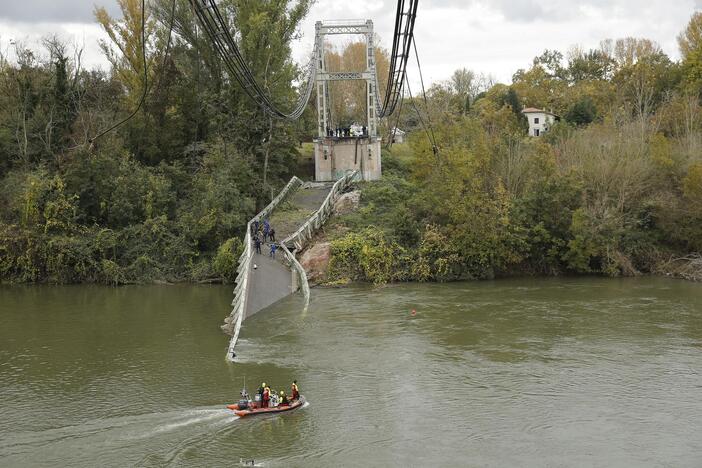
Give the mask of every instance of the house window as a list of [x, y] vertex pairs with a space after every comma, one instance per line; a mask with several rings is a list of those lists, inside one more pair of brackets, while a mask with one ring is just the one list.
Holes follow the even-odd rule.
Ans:
[[534, 124], [539, 124], [539, 119], [540, 118], [536, 117], [534, 119]]
[[534, 129], [534, 136], [538, 136], [536, 137], [540, 136], [540, 130], [538, 129]]

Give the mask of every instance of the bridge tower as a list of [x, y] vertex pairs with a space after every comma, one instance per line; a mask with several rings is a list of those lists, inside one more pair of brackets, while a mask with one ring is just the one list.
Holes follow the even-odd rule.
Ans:
[[[360, 21], [318, 21], [315, 26], [315, 39], [317, 54], [316, 81], [318, 120], [317, 137], [314, 141], [315, 165], [315, 181], [337, 180], [349, 170], [358, 170], [362, 175], [364, 180], [376, 180], [381, 178], [381, 139], [378, 135], [378, 126], [376, 88], [378, 82], [375, 62], [373, 24], [372, 20]], [[359, 135], [338, 134], [332, 119], [329, 90], [330, 81], [366, 80], [366, 113], [365, 132]], [[354, 34], [366, 36], [366, 70], [362, 72], [328, 72], [326, 68], [324, 48], [324, 36], [341, 34]]]

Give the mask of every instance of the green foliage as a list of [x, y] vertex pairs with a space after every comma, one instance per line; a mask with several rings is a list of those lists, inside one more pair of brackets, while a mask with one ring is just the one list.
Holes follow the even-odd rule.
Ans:
[[[447, 82], [431, 85], [426, 106], [416, 96], [414, 104], [428, 112], [440, 150], [435, 155], [415, 112], [402, 113], [399, 126], [409, 132], [409, 142], [383, 152], [384, 180], [362, 185], [361, 209], [335, 221], [330, 278], [335, 281], [446, 281], [522, 274], [584, 274], [629, 275], [653, 270], [659, 252], [684, 255], [702, 250], [702, 114], [699, 98], [702, 69], [702, 16], [697, 12], [679, 38], [682, 61], [676, 64], [651, 40], [631, 38], [603, 42], [598, 50], [544, 51], [528, 69], [516, 71], [512, 85], [494, 84], [490, 78], [461, 68]], [[121, 1], [122, 19], [115, 19], [99, 8], [96, 15], [111, 42], [102, 45], [114, 67], [107, 73], [81, 69], [58, 41], [46, 41], [47, 55], [18, 46], [13, 63], [0, 56], [0, 282], [96, 282], [115, 285], [143, 281], [233, 280], [246, 222], [300, 166], [299, 142], [309, 139], [316, 126], [312, 107], [298, 126], [272, 121], [224, 74], [222, 63], [188, 8], [176, 8], [176, 36], [167, 56], [163, 57], [171, 1], [156, 0], [146, 26], [150, 90], [141, 112], [122, 127], [89, 145], [86, 140], [131, 111], [139, 100], [143, 85], [138, 2]], [[272, 100], [284, 107], [295, 100], [298, 90], [291, 85], [302, 73], [291, 59], [290, 43], [312, 2], [230, 0], [222, 10], [226, 21], [236, 26], [243, 55]], [[523, 107], [547, 108], [565, 117], [540, 139], [527, 138]]]
[[237, 275], [237, 270], [238, 260], [243, 251], [243, 246], [241, 240], [238, 238], [230, 238], [221, 244], [212, 263], [213, 268], [216, 273], [229, 282], [233, 282]]
[[[335, 241], [332, 260], [334, 279], [393, 281], [393, 274], [383, 274], [393, 256], [387, 251], [397, 251], [401, 261], [393, 261], [394, 276], [419, 281], [445, 281], [488, 278], [517, 274], [567, 274], [634, 275], [655, 270], [662, 253], [683, 256], [702, 249], [702, 164], [699, 141], [702, 136], [702, 109], [697, 96], [679, 82], [680, 70], [652, 41], [630, 38], [603, 44], [601, 50], [573, 51], [566, 65], [558, 51], [549, 51], [535, 59], [533, 67], [516, 73], [513, 86], [496, 85], [479, 94], [469, 108], [452, 105], [461, 95], [455, 85], [433, 87], [428, 108], [441, 151], [435, 155], [422, 131], [414, 131], [402, 153], [401, 164], [389, 157], [391, 172], [383, 181], [363, 186], [360, 210], [337, 221], [342, 238]], [[519, 110], [524, 105], [546, 107], [564, 113], [565, 120], [554, 125], [543, 138], [527, 138]], [[699, 41], [698, 26], [685, 36], [692, 50]], [[367, 271], [365, 258], [372, 258], [375, 269]]]
[[447, 281], [461, 279], [469, 279], [470, 277], [463, 274], [463, 259], [460, 251], [456, 245], [450, 241], [450, 237], [446, 235], [446, 230], [434, 225], [427, 225], [423, 232], [416, 261], [412, 266], [411, 273], [413, 278], [419, 281]]
[[565, 116], [567, 121], [579, 126], [586, 125], [594, 121], [597, 115], [597, 109], [591, 97], [585, 96], [571, 106]]
[[398, 244], [388, 239], [381, 229], [370, 227], [356, 233], [350, 233], [346, 236], [332, 242], [332, 260], [329, 267], [328, 276], [331, 282], [346, 280], [371, 282], [375, 284], [382, 284], [392, 281], [401, 281], [406, 279], [404, 266], [407, 262], [407, 252]]
[[[171, 1], [155, 0], [147, 10], [145, 51], [141, 42], [141, 13], [138, 2], [120, 1], [121, 16], [113, 18], [102, 8], [96, 8], [96, 17], [108, 40], [100, 44], [113, 66], [108, 73], [86, 70], [73, 60], [66, 46], [55, 40], [45, 41], [47, 54], [33, 52], [18, 45], [15, 62], [0, 58], [0, 282], [96, 282], [112, 284], [153, 281], [211, 280], [219, 277], [231, 282], [235, 262], [225, 252], [228, 245], [234, 257], [240, 248], [233, 239], [243, 236], [247, 221], [289, 178], [298, 158], [297, 146], [305, 129], [273, 122], [223, 73], [221, 60], [204, 34], [199, 33], [192, 9], [176, 8], [175, 30], [168, 56], [164, 55]], [[310, 1], [279, 0], [268, 2], [231, 1], [221, 12], [243, 32], [240, 46], [257, 78], [275, 102], [283, 107], [297, 99], [297, 89], [292, 85], [301, 72], [291, 58], [290, 43], [309, 8]], [[148, 66], [149, 90], [140, 112], [118, 129], [89, 144], [87, 140], [131, 112], [142, 97], [144, 65]]]

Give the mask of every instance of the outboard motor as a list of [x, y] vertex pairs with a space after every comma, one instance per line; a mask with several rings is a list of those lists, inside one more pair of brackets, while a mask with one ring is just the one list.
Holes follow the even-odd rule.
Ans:
[[238, 403], [238, 407], [240, 410], [245, 409], [247, 409], [249, 406], [249, 401], [246, 399], [240, 399]]

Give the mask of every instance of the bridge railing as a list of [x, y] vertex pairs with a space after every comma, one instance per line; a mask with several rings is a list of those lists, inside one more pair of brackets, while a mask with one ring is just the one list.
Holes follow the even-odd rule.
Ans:
[[234, 298], [232, 302], [233, 309], [229, 316], [225, 319], [225, 323], [221, 328], [226, 332], [232, 335], [229, 345], [226, 359], [233, 360], [234, 354], [234, 348], [237, 342], [242, 323], [246, 313], [246, 308], [248, 297], [248, 287], [250, 266], [253, 255], [253, 249], [251, 232], [253, 223], [257, 220], [262, 220], [269, 216], [274, 209], [292, 192], [298, 188], [303, 184], [302, 180], [294, 175], [288, 183], [269, 204], [247, 223], [247, 228], [244, 240], [244, 249], [239, 259], [239, 264], [237, 270], [236, 286], [234, 290]]
[[[309, 302], [310, 291], [306, 273], [304, 269], [297, 259], [294, 252], [299, 252], [313, 236], [315, 231], [323, 225], [331, 215], [333, 211], [334, 204], [344, 190], [356, 181], [362, 176], [358, 170], [346, 173], [343, 177], [336, 181], [332, 188], [318, 210], [296, 231], [285, 239], [280, 243], [286, 259], [292, 269], [296, 271], [300, 280], [300, 284], [305, 300], [305, 308]], [[293, 251], [289, 250], [291, 246]]]

